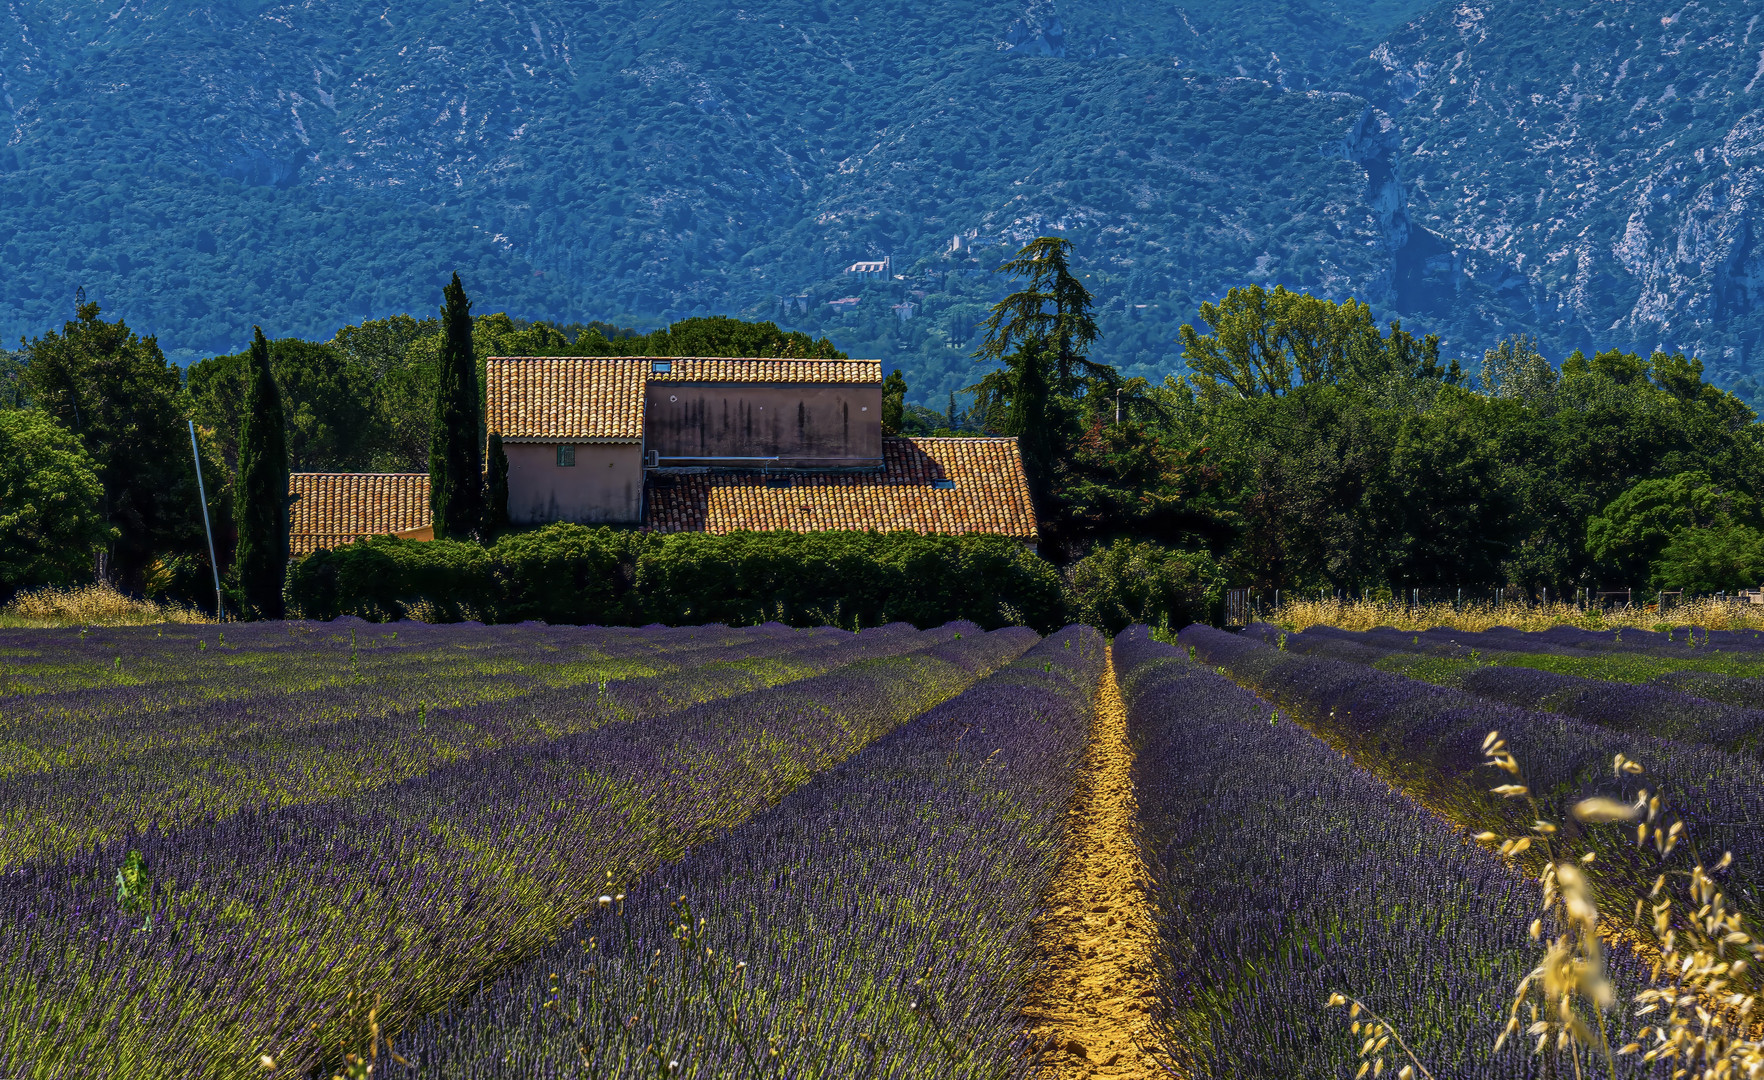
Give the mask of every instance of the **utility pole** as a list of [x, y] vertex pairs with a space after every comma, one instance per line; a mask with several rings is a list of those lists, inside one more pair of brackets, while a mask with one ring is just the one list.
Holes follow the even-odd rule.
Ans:
[[188, 422], [199, 492], [199, 497], [211, 561], [217, 600], [217, 621], [224, 621], [224, 607], [213, 538], [206, 503], [205, 488], [201, 473], [200, 458], [193, 419]]

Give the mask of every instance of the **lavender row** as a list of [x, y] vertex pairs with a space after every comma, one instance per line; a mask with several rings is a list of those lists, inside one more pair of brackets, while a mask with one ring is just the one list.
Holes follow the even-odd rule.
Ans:
[[1534, 641], [1586, 650], [1651, 652], [1663, 655], [1677, 655], [1715, 651], [1747, 653], [1764, 652], [1764, 632], [1753, 630], [1712, 630], [1696, 626], [1677, 626], [1664, 631], [1623, 628], [1597, 631], [1568, 626], [1556, 626], [1543, 631], [1525, 632], [1503, 627], [1494, 628], [1481, 636], [1480, 640], [1490, 642], [1505, 641], [1509, 644], [1494, 646], [1512, 649], [1524, 648], [1528, 651]]
[[[1620, 732], [1693, 742], [1752, 756], [1764, 749], [1764, 710], [1716, 702], [1679, 688], [1696, 686], [1725, 677], [1682, 671], [1675, 683], [1618, 681], [1584, 677], [1517, 665], [1473, 663], [1445, 666], [1426, 674], [1427, 681], [1462, 689], [1478, 696], [1529, 709], [1559, 713]], [[1285, 650], [1315, 657], [1361, 664], [1382, 664], [1411, 651], [1403, 642], [1385, 645], [1376, 642], [1401, 638], [1402, 634], [1353, 636], [1339, 631], [1320, 634], [1317, 627], [1300, 634], [1287, 634], [1260, 623], [1245, 630], [1245, 634]], [[1421, 675], [1425, 669], [1409, 664], [1407, 669]]]
[[[466, 703], [551, 686], [676, 669], [698, 655], [757, 641], [804, 640], [836, 630], [792, 631], [777, 625], [737, 630], [713, 626], [691, 637], [676, 631], [619, 633], [592, 630], [558, 634], [545, 627], [499, 628], [494, 637], [464, 627], [455, 641], [401, 626], [358, 636], [331, 627], [323, 634], [289, 623], [289, 635], [305, 639], [299, 649], [278, 649], [200, 638], [201, 650], [182, 642], [173, 653], [159, 653], [150, 659], [105, 652], [104, 666], [120, 680], [113, 685], [77, 687], [34, 694], [0, 696], [0, 719], [16, 736], [37, 740], [78, 738], [94, 725], [145, 735], [199, 725], [206, 707], [265, 699], [270, 714], [309, 712], [302, 703], [340, 696], [359, 699], [361, 712], [382, 712], [413, 700]], [[151, 663], [160, 677], [135, 679], [135, 672]], [[0, 770], [12, 766], [0, 755]]]
[[1464, 689], [1480, 696], [1518, 706], [1567, 715], [1617, 731], [1701, 743], [1756, 757], [1764, 734], [1764, 711], [1721, 704], [1661, 685], [1620, 683], [1513, 666], [1478, 666], [1463, 672], [1458, 679]]
[[[1369, 645], [1442, 657], [1499, 663], [1525, 662], [1519, 657], [1560, 656], [1572, 661], [1600, 661], [1600, 667], [1612, 671], [1615, 681], [1646, 683], [1740, 708], [1764, 709], [1764, 652], [1756, 647], [1757, 631], [1704, 632], [1697, 628], [1680, 628], [1666, 632], [1667, 642], [1632, 640], [1629, 647], [1608, 638], [1617, 633], [1593, 635], [1604, 641], [1586, 640], [1589, 632], [1524, 634], [1517, 631], [1493, 632], [1477, 638], [1446, 629], [1413, 634], [1382, 628], [1359, 634], [1315, 626], [1300, 636], [1326, 635], [1337, 640], [1352, 640]], [[1660, 665], [1686, 665], [1676, 670], [1659, 670]], [[1632, 638], [1636, 631], [1623, 631], [1625, 638]]]
[[[1513, 835], [1527, 830], [1531, 823], [1518, 817], [1520, 804], [1494, 797], [1479, 747], [1489, 730], [1500, 730], [1525, 769], [1525, 781], [1559, 819], [1568, 802], [1596, 794], [1628, 800], [1640, 785], [1663, 794], [1684, 817], [1691, 836], [1706, 851], [1732, 850], [1736, 861], [1733, 891], [1751, 919], [1760, 915], [1759, 888], [1764, 885], [1764, 762], [1705, 746], [1641, 734], [1620, 733], [1568, 717], [1519, 708], [1356, 664], [1299, 655], [1197, 624], [1184, 630], [1178, 638], [1208, 664], [1222, 666], [1233, 678], [1301, 715], [1318, 730], [1352, 750], [1363, 761], [1387, 770], [1397, 782], [1418, 786], [1466, 818]], [[1584, 840], [1598, 840], [1600, 876], [1607, 898], [1626, 910], [1642, 870], [1606, 856], [1631, 849], [1615, 826], [1595, 826], [1590, 837], [1568, 828], [1561, 839], [1577, 852]], [[1619, 785], [1612, 777], [1612, 761], [1619, 752], [1644, 763], [1647, 774]]]
[[1514, 988], [1536, 960], [1526, 931], [1536, 908], [1535, 889], [1464, 836], [1286, 719], [1271, 724], [1271, 706], [1135, 627], [1116, 639], [1115, 654], [1136, 753], [1135, 782], [1144, 857], [1150, 874], [1164, 999], [1154, 1016], [1164, 1051], [1193, 1076], [1284, 1079], [1349, 1077], [1359, 1048], [1340, 1013], [1321, 1007], [1331, 993], [1353, 994], [1393, 1021], [1435, 1075], [1474, 1080], [1538, 1075], [1538, 1064], [1522, 1050], [1492, 1055]]
[[[26, 866], [0, 880], [0, 971], [0, 1072], [52, 1076], [127, 1075], [140, 1078], [257, 1075], [257, 1056], [269, 1053], [291, 1077], [325, 1062], [335, 1069], [344, 1048], [357, 1046], [369, 1002], [380, 999], [379, 1019], [394, 1031], [543, 948], [590, 908], [606, 880], [622, 887], [752, 816], [813, 776], [1018, 655], [1038, 639], [1026, 629], [977, 634], [970, 628], [944, 645], [900, 657], [868, 661], [797, 683], [694, 706], [649, 723], [619, 725], [476, 758], [346, 800], [240, 814], [216, 825], [120, 838], [60, 864]], [[153, 881], [136, 908], [118, 907], [115, 878], [131, 848], [143, 855]]]
[[[1, 713], [0, 777], [104, 763], [160, 750], [214, 746], [254, 736], [277, 738], [321, 729], [330, 724], [428, 712], [436, 708], [540, 697], [553, 690], [570, 697], [604, 684], [735, 663], [781, 662], [793, 653], [809, 657], [805, 670], [817, 670], [812, 654], [845, 646], [855, 635], [831, 627], [802, 632], [771, 624], [765, 627], [706, 634], [697, 639], [661, 633], [653, 646], [633, 637], [616, 647], [518, 648], [471, 643], [403, 648], [395, 664], [371, 661], [342, 669], [354, 675], [318, 689], [279, 690], [230, 677], [243, 666], [256, 664], [257, 653], [208, 659], [208, 683], [201, 692], [184, 697], [162, 684], [120, 691], [91, 691], [11, 702]], [[874, 643], [905, 640], [920, 632], [904, 623], [871, 631]], [[361, 650], [370, 656], [390, 646]]]
[[[547, 649], [599, 646], [613, 650], [631, 644], [646, 649], [740, 633], [723, 627], [685, 628], [672, 632], [594, 627], [551, 627], [540, 624], [488, 627], [472, 624], [442, 627], [407, 621], [391, 626], [341, 618], [334, 623], [290, 622], [211, 625], [49, 629], [0, 632], [0, 702], [79, 689], [99, 690], [154, 685], [192, 695], [228, 692], [243, 684], [282, 687], [301, 677], [318, 678], [347, 666], [353, 652], [360, 663], [391, 662], [438, 653], [518, 655], [539, 660]], [[217, 665], [203, 661], [250, 655], [251, 665], [231, 673], [233, 678], [213, 687]]]
[[744, 1075], [754, 1059], [781, 1076], [933, 1077], [1018, 1074], [1026, 1069], [1018, 1012], [1033, 963], [1031, 928], [1055, 867], [1104, 656], [1101, 638], [1088, 628], [1067, 628], [973, 687], [800, 788], [776, 808], [633, 887], [625, 904], [583, 920], [550, 950], [460, 1006], [425, 1023], [395, 1044], [413, 1067], [392, 1074], [476, 1080], [577, 1076], [624, 1078], [657, 1074], [704, 1078]]
[[[431, 707], [406, 701], [384, 714], [356, 709], [345, 691], [300, 699], [301, 712], [282, 715], [296, 703], [273, 700], [206, 706], [192, 724], [139, 751], [130, 744], [106, 756], [92, 752], [80, 765], [0, 779], [0, 869], [35, 859], [57, 858], [152, 824], [172, 830], [227, 817], [254, 806], [290, 806], [342, 797], [414, 778], [439, 765], [586, 731], [608, 724], [658, 717], [687, 706], [819, 674], [842, 665], [930, 648], [960, 632], [959, 626], [921, 632], [900, 624], [861, 633], [784, 631], [689, 653], [700, 665], [652, 677], [533, 690], [513, 697], [460, 707]], [[96, 731], [92, 742], [102, 749], [102, 731]]]

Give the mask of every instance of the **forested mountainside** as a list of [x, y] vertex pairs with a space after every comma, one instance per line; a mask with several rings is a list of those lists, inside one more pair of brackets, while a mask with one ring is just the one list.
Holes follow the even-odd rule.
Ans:
[[[0, 85], [7, 123], [0, 155], [0, 334], [36, 334], [66, 317], [77, 285], [183, 360], [238, 348], [256, 322], [273, 335], [329, 336], [343, 322], [433, 307], [448, 272], [459, 269], [480, 308], [564, 322], [599, 318], [643, 327], [701, 312], [768, 318], [905, 367], [916, 400], [934, 403], [972, 379], [975, 324], [1004, 287], [988, 273], [1019, 241], [1050, 230], [1068, 235], [1103, 307], [1101, 357], [1148, 376], [1179, 369], [1175, 327], [1230, 285], [1255, 281], [1362, 299], [1474, 357], [1498, 333], [1534, 329], [1559, 353], [1569, 345], [1722, 342], [1721, 366], [1738, 373], [1756, 347], [1756, 287], [1715, 286], [1712, 237], [1686, 249], [1660, 221], [1720, 221], [1733, 238], [1755, 232], [1742, 159], [1749, 103], [1764, 93], [1737, 76], [1759, 45], [1737, 1], [1645, 14], [1640, 5], [1596, 4], [1580, 9], [1371, 0], [1172, 7], [1147, 0], [777, 0], [743, 7], [701, 0], [551, 0], [497, 4], [454, 0], [371, 9], [325, 0], [293, 5], [15, 0], [0, 17]], [[1698, 135], [1695, 147], [1626, 112], [1637, 98], [1678, 100], [1654, 112]], [[1605, 11], [1648, 41], [1619, 56], [1616, 31], [1593, 28]], [[1562, 287], [1563, 250], [1586, 251], [1573, 290]], [[846, 274], [852, 262], [886, 258], [887, 274]], [[1719, 214], [1685, 205], [1707, 187]], [[1721, 303], [1696, 307], [1696, 281]]]
[[1455, 282], [1480, 281], [1560, 347], [1616, 341], [1681, 348], [1701, 354], [1711, 372], [1731, 378], [1764, 365], [1764, 184], [1764, 21], [1756, 4], [1739, 1], [1540, 3], [1529, 0], [1475, 0], [1440, 5], [1394, 33], [1355, 68], [1356, 88], [1394, 115], [1402, 136], [1399, 163], [1411, 218], [1428, 247], [1457, 247]]

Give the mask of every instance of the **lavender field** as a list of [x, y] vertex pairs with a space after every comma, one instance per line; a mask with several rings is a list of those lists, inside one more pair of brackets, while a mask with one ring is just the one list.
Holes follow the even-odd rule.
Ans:
[[[1550, 841], [1564, 860], [1594, 852], [1589, 887], [1601, 911], [1627, 915], [1660, 868], [1617, 821], [1573, 821], [1559, 808], [1592, 796], [1631, 801], [1644, 786], [1670, 796], [1689, 850], [1734, 853], [1719, 875], [1730, 961], [1746, 955], [1764, 876], [1764, 775], [1752, 706], [1698, 695], [1665, 675], [1739, 681], [1764, 677], [1764, 646], [1743, 638], [1365, 632], [1185, 629], [1173, 645], [1136, 626], [1113, 640], [1076, 626], [1043, 638], [1024, 628], [638, 628], [339, 622], [0, 631], [0, 1077], [1345, 1077], [1424, 1064], [1433, 1077], [1668, 1076], [1672, 1068], [1565, 1044], [1538, 1056], [1531, 1035], [1496, 1051], [1515, 994], [1566, 917], [1540, 914], [1536, 854], [1501, 853], [1472, 833], [1525, 834], [1537, 812], [1565, 822]], [[1649, 953], [1614, 947], [1598, 966], [1611, 1031], [1635, 1031]], [[1534, 804], [1492, 794], [1484, 737], [1498, 728], [1523, 761]], [[1405, 1039], [1405, 1058], [1324, 1002], [1342, 992], [1377, 1009]], [[1076, 971], [1091, 984], [1079, 1003], [1049, 999]], [[1128, 858], [1087, 854], [1113, 828]], [[1612, 774], [1615, 754], [1646, 762], [1645, 774]], [[1721, 976], [1749, 988], [1746, 963]]]

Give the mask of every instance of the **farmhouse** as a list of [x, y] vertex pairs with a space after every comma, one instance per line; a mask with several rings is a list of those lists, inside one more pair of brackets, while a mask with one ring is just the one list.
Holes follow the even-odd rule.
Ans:
[[[765, 530], [907, 530], [928, 533], [997, 533], [1036, 543], [1036, 523], [1015, 438], [894, 438], [881, 435], [882, 363], [872, 360], [498, 357], [485, 363], [486, 428], [499, 434], [509, 463], [508, 514], [516, 526], [563, 522], [632, 526], [658, 532]], [[295, 473], [291, 478], [291, 554], [299, 555], [382, 533], [432, 539], [427, 474]]]

